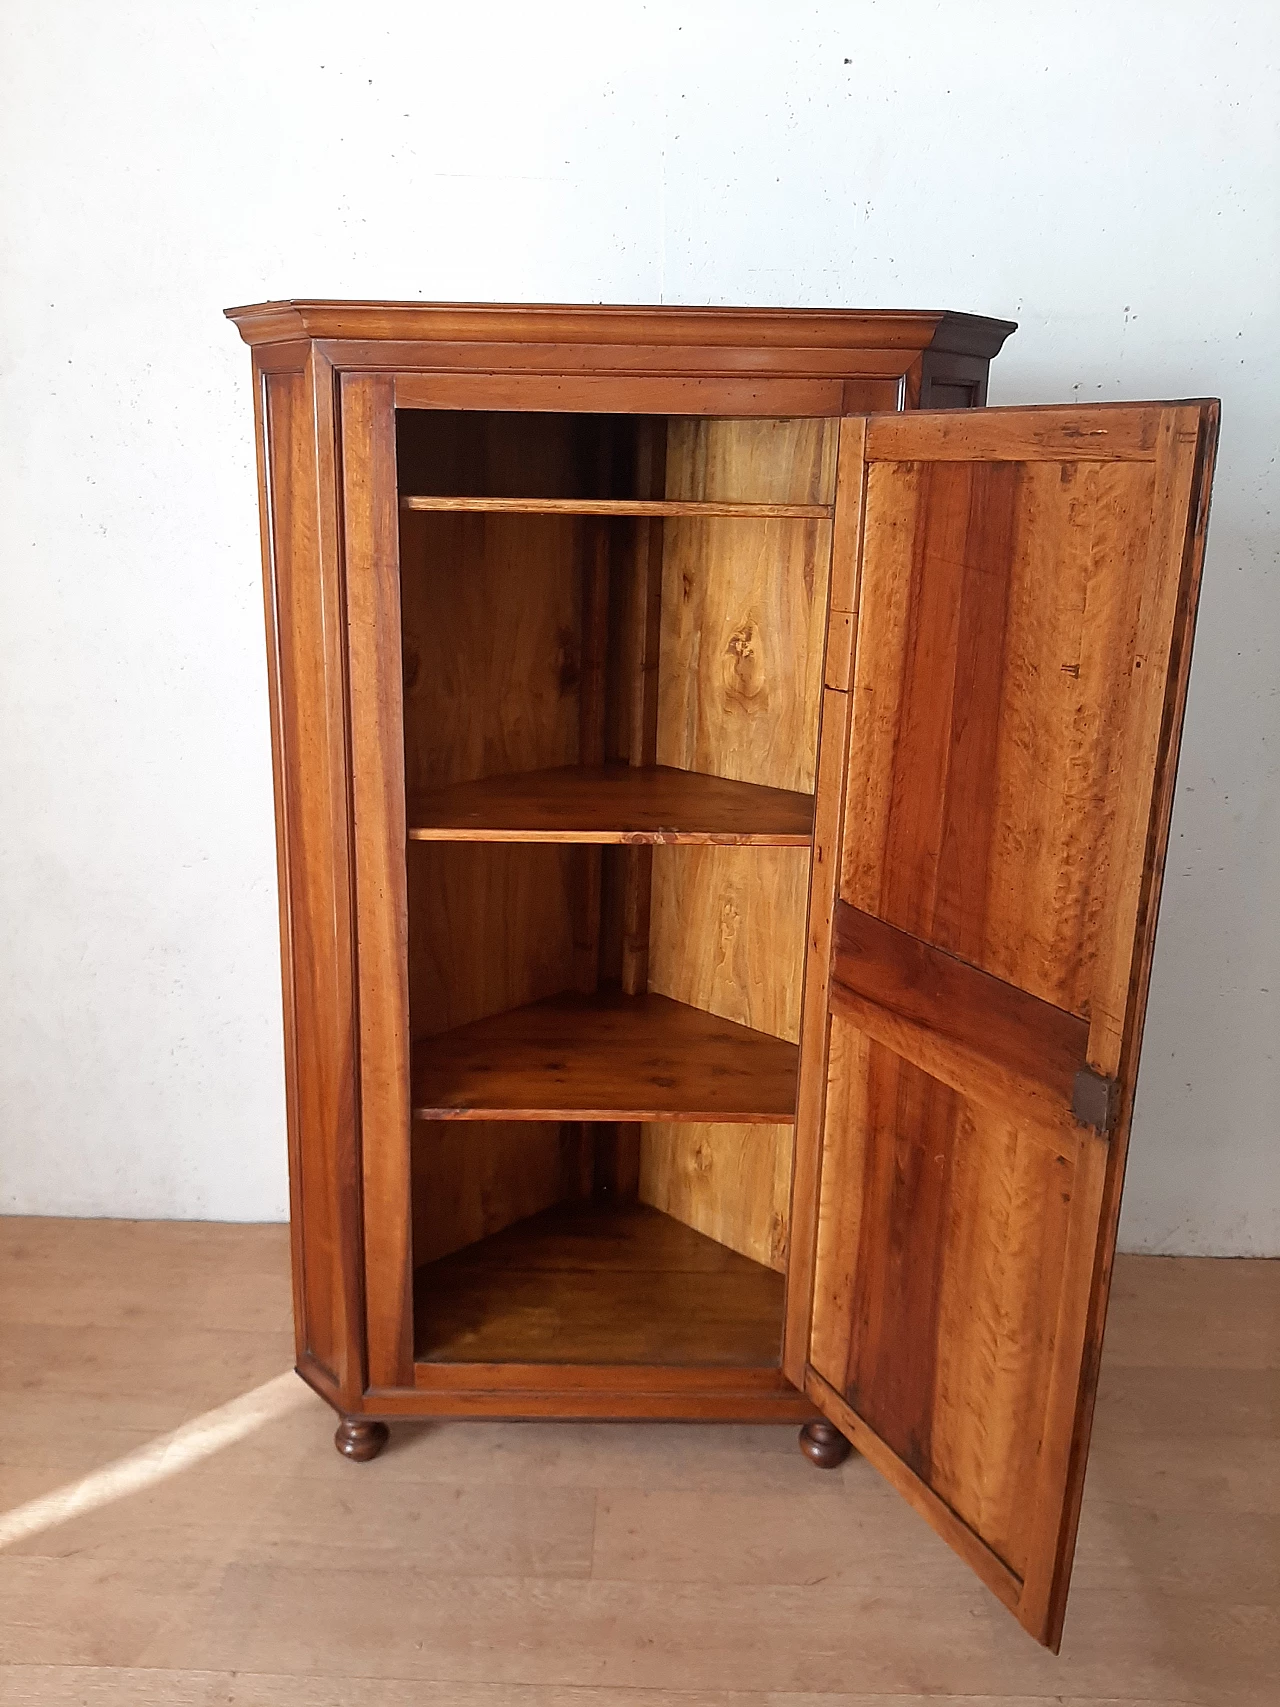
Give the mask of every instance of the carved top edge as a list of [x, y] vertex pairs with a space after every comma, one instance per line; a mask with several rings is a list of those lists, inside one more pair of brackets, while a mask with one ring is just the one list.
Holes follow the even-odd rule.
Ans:
[[716, 307], [317, 301], [297, 299], [227, 308], [248, 345], [303, 339], [416, 342], [552, 343], [653, 345], [782, 349], [895, 349], [993, 357], [1016, 326], [1015, 322], [949, 311], [728, 308]]

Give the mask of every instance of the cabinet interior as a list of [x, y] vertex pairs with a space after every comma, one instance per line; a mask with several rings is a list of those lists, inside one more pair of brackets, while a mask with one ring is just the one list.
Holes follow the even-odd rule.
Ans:
[[799, 1023], [835, 470], [835, 424], [824, 420], [698, 419], [409, 409], [397, 412], [406, 805], [416, 1356], [421, 1360], [773, 1365], [779, 1361], [789, 1221]]

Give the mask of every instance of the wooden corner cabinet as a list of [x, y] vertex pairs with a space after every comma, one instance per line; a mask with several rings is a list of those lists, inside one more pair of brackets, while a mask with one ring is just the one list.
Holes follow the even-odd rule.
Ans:
[[338, 1447], [355, 1460], [375, 1456], [396, 1417], [792, 1420], [816, 1464], [863, 1452], [1042, 1643], [1059, 1642], [1080, 1502], [1169, 819], [1217, 423], [1213, 402], [986, 409], [986, 371], [1010, 324], [946, 313], [294, 302], [230, 309], [254, 360], [278, 828], [298, 1371], [340, 1414]]

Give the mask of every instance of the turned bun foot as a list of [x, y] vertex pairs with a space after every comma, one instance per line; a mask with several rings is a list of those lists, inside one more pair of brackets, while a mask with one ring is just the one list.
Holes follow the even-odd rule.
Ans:
[[349, 1459], [359, 1462], [369, 1461], [379, 1455], [389, 1438], [389, 1430], [385, 1423], [358, 1417], [344, 1417], [337, 1427], [334, 1438], [336, 1449]]
[[812, 1421], [802, 1426], [799, 1436], [799, 1447], [815, 1465], [823, 1469], [836, 1467], [846, 1459], [852, 1450], [851, 1445], [833, 1424], [825, 1421]]

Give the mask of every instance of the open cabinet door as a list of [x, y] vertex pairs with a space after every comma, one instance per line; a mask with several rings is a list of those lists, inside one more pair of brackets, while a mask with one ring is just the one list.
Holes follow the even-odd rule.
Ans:
[[958, 411], [842, 423], [828, 684], [824, 710], [797, 1167], [797, 1235], [808, 1196], [808, 1239], [793, 1272], [787, 1373], [977, 1571], [1038, 1640], [1057, 1649], [1074, 1549], [1183, 710], [1217, 418], [1215, 403]]

